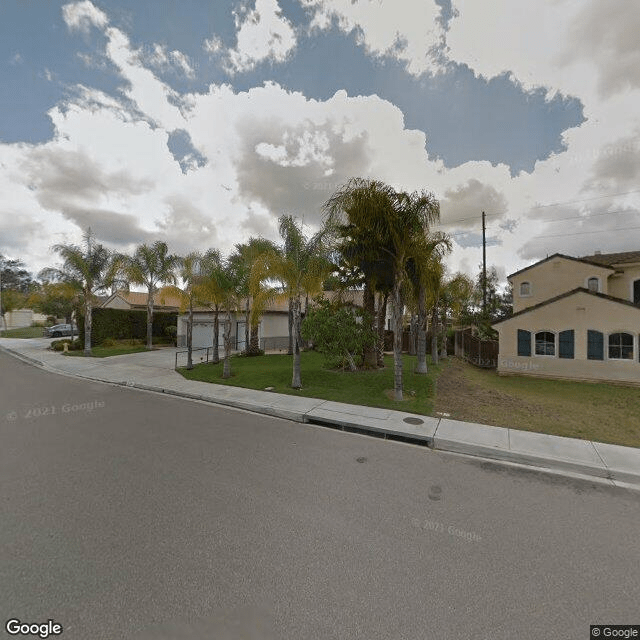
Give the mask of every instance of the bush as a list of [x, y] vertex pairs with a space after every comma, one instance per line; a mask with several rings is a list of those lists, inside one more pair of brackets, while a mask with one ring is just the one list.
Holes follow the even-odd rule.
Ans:
[[60, 352], [64, 350], [64, 344], [71, 345], [71, 340], [69, 339], [61, 339], [59, 340], [55, 340], [51, 342], [50, 347], [55, 351]]
[[68, 348], [71, 350], [75, 351], [82, 350], [84, 349], [84, 345], [80, 338], [75, 338], [70, 344]]
[[113, 339], [109, 338], [105, 338], [102, 342], [101, 346], [106, 347], [113, 347], [116, 345], [116, 341]]
[[[146, 310], [128, 310], [104, 308], [94, 308], [92, 312], [92, 346], [103, 345], [105, 339], [120, 340], [139, 340], [146, 341]], [[162, 337], [166, 335], [165, 331], [167, 326], [177, 326], [177, 312], [154, 312], [152, 333], [153, 337]], [[78, 321], [79, 336], [84, 342], [84, 316], [79, 316]]]
[[360, 358], [365, 347], [374, 344], [376, 339], [376, 333], [363, 322], [364, 316], [362, 309], [353, 309], [343, 306], [338, 306], [320, 298], [317, 302], [319, 306], [311, 310], [302, 324], [302, 337], [306, 340], [312, 340], [318, 351], [324, 354], [327, 365], [333, 367], [356, 369], [356, 359]]

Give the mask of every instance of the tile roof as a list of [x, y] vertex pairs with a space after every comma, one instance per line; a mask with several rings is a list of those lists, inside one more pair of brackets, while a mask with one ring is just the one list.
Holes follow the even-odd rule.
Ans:
[[572, 261], [595, 265], [604, 268], [612, 269], [607, 262], [598, 262], [591, 259], [593, 257], [578, 258], [559, 253], [554, 253], [546, 258], [536, 262], [507, 276], [508, 280], [526, 271], [543, 263], [558, 257]]
[[612, 302], [632, 307], [640, 311], [640, 306], [626, 300], [598, 292], [595, 292], [583, 287], [579, 287], [539, 303], [526, 308], [513, 314], [509, 317], [492, 323], [492, 327], [548, 305], [565, 298], [581, 292]]
[[580, 259], [583, 260], [607, 266], [630, 263], [640, 262], [640, 251], [629, 251], [631, 252], [626, 252], [602, 254], [596, 254], [584, 257]]

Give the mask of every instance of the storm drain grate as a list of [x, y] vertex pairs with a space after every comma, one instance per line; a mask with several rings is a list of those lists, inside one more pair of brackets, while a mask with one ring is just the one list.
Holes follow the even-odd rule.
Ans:
[[424, 420], [417, 418], [411, 417], [407, 417], [403, 419], [403, 422], [414, 425], [420, 425], [424, 424]]

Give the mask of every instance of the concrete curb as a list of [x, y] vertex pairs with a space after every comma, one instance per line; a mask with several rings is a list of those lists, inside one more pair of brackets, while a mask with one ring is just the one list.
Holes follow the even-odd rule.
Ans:
[[[253, 394], [264, 394], [264, 403], [232, 397], [216, 396], [129, 381], [114, 381], [62, 370], [0, 344], [0, 349], [25, 362], [51, 372], [81, 379], [194, 400], [297, 422], [336, 428], [340, 430], [427, 446], [431, 449], [504, 462], [589, 479], [607, 480], [617, 486], [640, 490], [640, 449], [518, 430], [405, 413], [394, 410], [360, 406], [308, 398], [310, 402], [317, 400], [317, 404], [307, 410], [287, 407], [299, 401], [301, 397], [251, 390]], [[212, 389], [216, 387], [230, 396], [229, 387], [222, 385], [210, 385]]]

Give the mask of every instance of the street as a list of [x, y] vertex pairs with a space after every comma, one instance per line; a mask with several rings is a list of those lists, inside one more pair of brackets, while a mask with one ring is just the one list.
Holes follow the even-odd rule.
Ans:
[[62, 625], [62, 640], [111, 639], [430, 639], [588, 639], [590, 624], [640, 624], [640, 494], [593, 483], [269, 417], [48, 373], [0, 352], [0, 545], [0, 598], [3, 628], [7, 619]]

